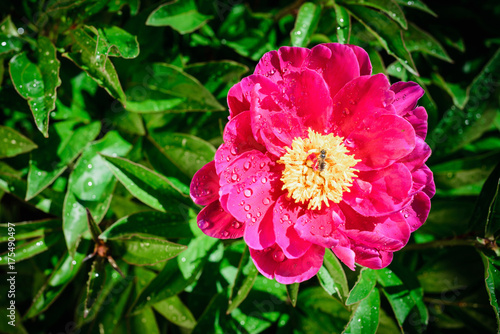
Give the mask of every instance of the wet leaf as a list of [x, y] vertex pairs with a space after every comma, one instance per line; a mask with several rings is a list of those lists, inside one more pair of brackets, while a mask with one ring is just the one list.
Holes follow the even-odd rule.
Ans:
[[373, 286], [368, 295], [362, 300], [359, 303], [356, 307], [353, 313], [350, 321], [344, 331], [346, 333], [358, 333], [362, 334], [369, 333], [376, 333], [379, 324], [379, 320], [380, 298], [379, 290]]
[[141, 313], [131, 317], [128, 317], [128, 324], [130, 329], [130, 333], [141, 333], [156, 334], [160, 334], [160, 332], [156, 320], [154, 312], [151, 307], [146, 307]]
[[126, 31], [116, 26], [110, 26], [112, 27], [100, 28], [98, 29], [97, 54], [104, 55], [110, 57], [120, 57], [130, 59], [137, 57], [139, 54], [139, 45], [137, 39], [137, 37], [132, 35]]
[[500, 292], [500, 276], [499, 272], [500, 268], [500, 264], [498, 259], [492, 259], [482, 253], [480, 253], [484, 266], [486, 289], [489, 299], [491, 307], [492, 306], [495, 313], [497, 324], [497, 329], [500, 329], [500, 308], [499, 304]]
[[374, 288], [376, 283], [377, 279], [375, 272], [371, 269], [367, 268], [363, 268], [360, 273], [357, 281], [352, 289], [349, 294], [349, 296], [346, 301], [346, 305], [350, 305], [361, 301], [368, 297]]
[[428, 13], [436, 17], [437, 17], [437, 14], [429, 8], [426, 4], [419, 0], [409, 0], [411, 1], [405, 0], [394, 0], [399, 4], [410, 8], [414, 8]]
[[48, 38], [40, 36], [37, 42], [36, 50], [34, 55], [36, 62], [31, 61], [26, 52], [15, 55], [10, 61], [10, 73], [13, 84], [18, 93], [26, 100], [33, 114], [36, 125], [42, 134], [48, 138], [49, 120], [49, 113], [55, 108], [56, 92], [61, 83], [59, 76], [60, 63], [56, 55], [56, 48]]
[[321, 7], [310, 2], [307, 2], [302, 5], [298, 11], [294, 29], [290, 33], [291, 40], [292, 46], [305, 47], [307, 46], [310, 40], [311, 36], [315, 31], [319, 21], [321, 12]]
[[0, 24], [0, 56], [13, 52], [17, 52], [21, 50], [22, 46], [24, 43], [22, 39], [20, 38], [16, 28], [11, 19], [9, 14]]
[[196, 324], [196, 320], [191, 312], [186, 305], [182, 302], [180, 298], [176, 295], [168, 298], [164, 300], [153, 305], [153, 308], [159, 313], [171, 322], [181, 327], [190, 329], [194, 328]]
[[93, 261], [91, 269], [88, 275], [86, 294], [85, 304], [84, 309], [84, 318], [86, 317], [94, 305], [94, 303], [98, 300], [99, 296], [102, 292], [106, 280], [105, 263], [103, 258], [97, 258]]
[[449, 56], [445, 50], [437, 40], [431, 35], [414, 24], [410, 23], [407, 30], [403, 32], [406, 47], [409, 52], [422, 52], [451, 63], [453, 61]]
[[195, 31], [204, 25], [212, 17], [200, 13], [197, 8], [194, 0], [179, 0], [163, 4], [151, 13], [146, 22], [147, 25], [154, 26], [169, 26], [181, 34], [186, 34]]
[[341, 5], [344, 4], [356, 5], [360, 5], [377, 9], [386, 14], [390, 18], [399, 24], [403, 29], [407, 29], [407, 22], [405, 16], [403, 12], [395, 0], [341, 0], [336, 2]]
[[229, 305], [226, 313], [229, 314], [235, 310], [246, 298], [251, 290], [258, 275], [258, 271], [253, 262], [251, 258], [247, 246], [242, 255], [238, 268], [234, 283], [231, 287], [229, 298]]
[[61, 219], [43, 219], [43, 220], [23, 222], [0, 224], [0, 242], [4, 242], [8, 241], [9, 236], [8, 232], [10, 227], [14, 228], [15, 232], [15, 240], [22, 240], [47, 235], [54, 231], [61, 229]]
[[343, 300], [348, 296], [349, 292], [348, 288], [347, 279], [345, 273], [341, 264], [337, 258], [330, 250], [326, 250], [323, 264], [320, 269], [317, 275], [321, 284], [325, 291], [332, 295], [337, 294], [340, 299]]
[[60, 240], [61, 240], [62, 234], [58, 233], [53, 233], [37, 238], [31, 241], [25, 242], [21, 244], [16, 244], [14, 256], [11, 255], [11, 252], [7, 251], [0, 254], [0, 265], [6, 265], [13, 262], [13, 259], [17, 263], [35, 256], [39, 254], [48, 250], [52, 246]]
[[29, 152], [37, 148], [37, 145], [28, 138], [11, 128], [0, 125], [0, 138], [3, 138], [0, 141], [0, 158], [12, 157], [21, 154]]
[[292, 283], [294, 284], [286, 285], [287, 291], [288, 296], [293, 307], [295, 307], [297, 303], [297, 299], [299, 290], [300, 283]]
[[336, 32], [338, 43], [345, 44], [349, 42], [350, 33], [351, 29], [351, 21], [350, 16], [347, 10], [339, 5], [335, 5], [335, 16], [337, 24], [337, 32]]

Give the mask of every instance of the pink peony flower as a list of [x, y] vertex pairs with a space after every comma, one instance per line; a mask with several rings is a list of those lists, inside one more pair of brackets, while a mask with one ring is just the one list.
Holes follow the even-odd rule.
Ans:
[[424, 92], [418, 84], [411, 82], [399, 82], [391, 85], [384, 74], [371, 75], [371, 64], [367, 53], [357, 45], [323, 44], [312, 48], [284, 47], [263, 55], [253, 74], [231, 88], [228, 95], [230, 114], [223, 136], [224, 142], [217, 150], [215, 159], [195, 174], [191, 186], [191, 197], [195, 203], [207, 206], [198, 214], [198, 225], [206, 235], [221, 239], [244, 238], [256, 266], [263, 275], [284, 284], [304, 281], [315, 275], [322, 264], [325, 248], [330, 248], [343, 263], [354, 270], [356, 264], [375, 269], [386, 267], [392, 260], [393, 254], [407, 243], [411, 233], [420, 227], [427, 218], [435, 188], [432, 173], [425, 163], [432, 151], [424, 141], [427, 130], [427, 114], [424, 108], [415, 106]]

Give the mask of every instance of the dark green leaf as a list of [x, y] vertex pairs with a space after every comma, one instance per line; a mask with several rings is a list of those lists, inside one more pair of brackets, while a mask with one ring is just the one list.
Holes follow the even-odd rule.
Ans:
[[377, 9], [383, 12], [389, 17], [400, 25], [403, 29], [407, 29], [407, 22], [405, 16], [403, 12], [397, 3], [393, 0], [338, 0], [337, 3], [341, 5], [344, 4], [356, 5], [360, 5]]
[[451, 63], [452, 60], [438, 41], [431, 35], [425, 31], [421, 29], [414, 24], [410, 23], [407, 30], [405, 30], [403, 34], [406, 47], [409, 52], [413, 52], [415, 51], [425, 53], [443, 60]]
[[295, 307], [297, 303], [297, 299], [299, 290], [300, 283], [294, 283], [286, 286], [288, 296], [293, 307]]
[[361, 301], [368, 297], [374, 288], [376, 283], [377, 278], [374, 270], [367, 268], [363, 268], [359, 275], [358, 280], [350, 292], [348, 297], [346, 301], [346, 305], [350, 305]]
[[11, 52], [17, 52], [21, 50], [23, 43], [22, 39], [19, 38], [19, 35], [15, 26], [12, 22], [9, 14], [0, 24], [0, 56], [7, 54]]
[[340, 299], [343, 300], [348, 297], [349, 291], [347, 281], [344, 270], [341, 264], [337, 258], [330, 250], [326, 250], [323, 264], [318, 273], [318, 276], [320, 283], [327, 292], [332, 295], [337, 294]]
[[141, 333], [156, 334], [160, 334], [160, 332], [156, 320], [154, 312], [151, 307], [145, 307], [141, 313], [134, 316], [128, 317], [129, 323], [130, 333]]
[[74, 256], [73, 258], [66, 252], [57, 265], [46, 282], [38, 292], [34, 298], [32, 304], [24, 317], [28, 319], [32, 318], [45, 311], [63, 291], [68, 284], [73, 280], [79, 271], [90, 247], [90, 242], [86, 241], [81, 243], [80, 246]]
[[153, 305], [153, 308], [159, 313], [171, 322], [179, 326], [190, 329], [194, 328], [196, 324], [196, 320], [189, 309], [187, 307], [180, 299], [177, 295], [168, 298], [164, 300]]
[[379, 323], [380, 295], [378, 289], [372, 287], [372, 288], [368, 295], [364, 299], [360, 301], [352, 315], [351, 319], [344, 332], [347, 333], [358, 333], [363, 334], [376, 333]]
[[238, 269], [234, 283], [231, 287], [229, 298], [229, 305], [226, 313], [229, 314], [235, 310], [246, 298], [251, 290], [258, 275], [258, 271], [253, 262], [251, 258], [247, 246], [243, 253], [239, 264]]
[[29, 152], [37, 147], [37, 145], [27, 138], [18, 132], [13, 129], [4, 126], [0, 126], [0, 138], [4, 138], [0, 143], [0, 158], [11, 157], [24, 153]]
[[7, 265], [10, 261], [11, 263], [14, 261], [17, 263], [24, 260], [28, 259], [48, 250], [52, 246], [60, 240], [62, 236], [60, 233], [53, 233], [46, 235], [28, 242], [25, 242], [21, 244], [16, 244], [14, 256], [11, 255], [11, 252], [7, 251], [1, 254], [0, 255], [0, 265]]
[[291, 40], [292, 46], [305, 47], [307, 46], [310, 40], [311, 36], [314, 32], [318, 24], [321, 12], [321, 7], [310, 2], [306, 2], [299, 9], [295, 23], [295, 27], [290, 33]]
[[152, 12], [148, 18], [146, 24], [152, 26], [170, 26], [181, 34], [184, 34], [192, 32], [203, 26], [211, 17], [200, 13], [198, 11], [194, 0], [177, 0], [179, 1], [170, 2], [162, 5]]
[[142, 113], [175, 112], [198, 111], [220, 111], [225, 109], [204, 86], [197, 80], [176, 67], [168, 64], [156, 63], [146, 65], [146, 71], [140, 71], [134, 73], [126, 91], [127, 99], [126, 109], [130, 111]]
[[106, 279], [105, 263], [103, 258], [98, 257], [93, 261], [92, 265], [91, 270], [88, 275], [86, 294], [85, 303], [84, 314], [84, 318], [86, 317], [98, 299], [103, 290]]
[[83, 233], [88, 230], [86, 209], [90, 210], [93, 218], [99, 224], [104, 217], [108, 209], [116, 182], [112, 172], [108, 169], [107, 164], [99, 153], [119, 156], [123, 156], [127, 154], [132, 146], [127, 142], [116, 132], [112, 131], [100, 140], [93, 143], [87, 147], [75, 165], [69, 179], [67, 192], [64, 204], [63, 227], [68, 248], [72, 255]]
[[125, 237], [127, 235], [150, 236], [157, 236], [167, 238], [189, 238], [193, 236], [187, 221], [187, 217], [180, 213], [170, 212], [166, 213], [154, 211], [147, 212], [139, 212], [123, 218], [117, 221], [102, 233], [99, 238], [105, 241], [111, 239], [116, 239]]
[[13, 84], [18, 93], [27, 100], [34, 117], [37, 127], [44, 136], [48, 138], [49, 118], [49, 113], [55, 108], [56, 92], [61, 83], [59, 76], [60, 63], [56, 56], [56, 48], [48, 38], [40, 36], [37, 42], [35, 55], [36, 63], [33, 63], [28, 57], [26, 52], [15, 55], [10, 61], [10, 72]]
[[[227, 289], [221, 292], [216, 294], [210, 301], [204, 311], [199, 318], [197, 323], [191, 334], [205, 334], [208, 328], [213, 328], [215, 333], [236, 333], [239, 331], [233, 326], [231, 326], [230, 318], [226, 318], [220, 315], [223, 313], [228, 301], [227, 300]], [[239, 328], [241, 329], [241, 325]]]
[[77, 120], [88, 124], [92, 120], [87, 110], [91, 110], [93, 106], [91, 101], [89, 101], [88, 97], [94, 98], [97, 90], [98, 90], [98, 84], [88, 75], [84, 72], [81, 73], [73, 77], [69, 80], [64, 80], [60, 89], [65, 91], [70, 90], [72, 94], [60, 94], [56, 102], [56, 110], [50, 114], [52, 119], [61, 120]]
[[178, 212], [179, 208], [179, 204], [191, 204], [187, 196], [186, 196], [167, 179], [163, 176], [145, 167], [125, 159], [119, 158], [115, 158], [108, 156], [104, 156], [111, 170], [117, 178], [129, 191], [133, 195], [139, 200], [157, 210], [165, 212]]
[[76, 121], [66, 121], [56, 123], [51, 127], [49, 140], [42, 139], [39, 144], [39, 148], [31, 153], [29, 174], [28, 175], [28, 187], [26, 195], [27, 200], [31, 199], [52, 183], [80, 153], [88, 143], [91, 141], [99, 134], [100, 126], [99, 122], [94, 122], [87, 125], [83, 125]]
[[71, 52], [62, 55], [71, 60], [79, 67], [86, 72], [102, 87], [113, 97], [125, 103], [126, 98], [119, 80], [118, 75], [109, 57], [105, 54], [98, 53], [98, 47], [99, 33], [96, 28], [89, 26], [84, 27], [72, 30], [70, 35], [71, 41]]
[[453, 100], [454, 105], [461, 109], [463, 109], [466, 104], [469, 97], [468, 95], [468, 91], [457, 84], [450, 83], [445, 81], [443, 77], [437, 73], [432, 73], [433, 82], [447, 92]]
[[[494, 225], [487, 224], [490, 213], [491, 207], [498, 195], [498, 191], [500, 179], [500, 162], [491, 173], [486, 181], [477, 201], [469, 224], [472, 229], [478, 231], [483, 230], [483, 225], [485, 233], [488, 233], [488, 230], [494, 234], [498, 228], [497, 224], [492, 224]], [[489, 228], [486, 225], [490, 225]]]
[[482, 253], [480, 253], [484, 264], [485, 276], [486, 290], [488, 294], [490, 303], [493, 308], [494, 312], [496, 316], [497, 325], [497, 329], [500, 329], [500, 307], [499, 303], [500, 293], [500, 276], [499, 272], [500, 268], [500, 264], [498, 260], [494, 260]]
[[401, 5], [406, 6], [410, 8], [414, 8], [428, 13], [436, 17], [437, 17], [437, 14], [431, 10], [428, 6], [421, 1], [419, 0], [409, 0], [411, 1], [405, 0], [397, 0], [395, 1]]
[[92, 239], [95, 242], [93, 243], [97, 243], [99, 242], [98, 238], [99, 236], [102, 232], [98, 225], [93, 218], [91, 213], [89, 209], [87, 208], [86, 207], [87, 221], [88, 229], [89, 229]]
[[23, 222], [3, 224], [0, 224], [0, 242], [8, 241], [9, 235], [9, 227], [12, 227], [15, 231], [15, 240], [22, 240], [31, 238], [36, 237], [40, 237], [48, 234], [56, 230], [61, 229], [61, 219], [43, 219], [45, 220]]

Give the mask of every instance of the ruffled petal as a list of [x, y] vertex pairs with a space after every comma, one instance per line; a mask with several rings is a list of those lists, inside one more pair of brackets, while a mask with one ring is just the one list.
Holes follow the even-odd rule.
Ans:
[[201, 210], [197, 217], [197, 223], [201, 230], [208, 236], [221, 239], [233, 239], [242, 237], [244, 232], [244, 224], [236, 220], [235, 218], [221, 208], [219, 201], [215, 201]]
[[273, 209], [276, 203], [272, 203], [267, 211], [263, 213], [262, 217], [258, 219], [254, 217], [250, 218], [251, 222], [247, 224], [243, 236], [246, 243], [249, 247], [260, 250], [264, 249], [271, 246], [275, 243], [276, 239], [274, 232], [273, 215]]
[[393, 252], [383, 251], [360, 245], [354, 245], [353, 250], [355, 254], [356, 262], [361, 265], [373, 269], [379, 269], [387, 267], [392, 261], [393, 257]]
[[412, 188], [412, 178], [410, 172], [403, 164], [396, 163], [386, 168], [381, 170], [366, 172], [360, 172], [357, 179], [355, 179], [350, 192], [344, 193], [343, 198], [346, 203], [363, 216], [380, 216], [400, 210], [411, 200], [409, 193]]
[[429, 214], [431, 205], [429, 196], [423, 192], [418, 192], [414, 197], [412, 203], [404, 208], [402, 211], [402, 213], [412, 232], [418, 229], [426, 220]]
[[215, 163], [216, 162], [212, 161], [208, 163], [197, 172], [194, 175], [190, 185], [190, 195], [194, 203], [201, 205], [207, 205], [218, 199], [218, 178], [215, 168]]
[[433, 179], [433, 174], [431, 170], [424, 164], [421, 168], [417, 169], [412, 172], [413, 185], [412, 189], [411, 194], [412, 195], [420, 191], [424, 191], [429, 197], [433, 197], [435, 193], [435, 187]]
[[400, 117], [395, 115], [383, 115], [370, 121], [366, 119], [360, 122], [364, 125], [353, 131], [345, 141], [346, 147], [350, 148], [350, 152], [354, 153], [355, 158], [362, 160], [354, 167], [362, 171], [385, 168], [400, 159], [410, 154], [415, 149], [415, 133], [412, 127], [407, 121]]
[[280, 84], [286, 74], [297, 71], [301, 71], [304, 61], [310, 53], [310, 50], [306, 48], [294, 47], [282, 47], [277, 51], [271, 51], [263, 55], [256, 67], [254, 73], [262, 75], [274, 82]]
[[403, 116], [409, 111], [415, 109], [418, 100], [422, 97], [425, 92], [417, 83], [413, 82], [397, 82], [392, 85], [390, 89], [395, 92], [395, 98], [393, 104], [398, 115]]
[[295, 225], [295, 229], [300, 237], [313, 243], [328, 248], [336, 246], [339, 242], [337, 231], [338, 227], [345, 223], [345, 218], [343, 213], [337, 205], [333, 203], [330, 203], [330, 207], [323, 207], [323, 209], [319, 211], [314, 211], [308, 210], [305, 215], [299, 217]]
[[300, 206], [295, 203], [288, 200], [285, 194], [278, 198], [273, 210], [273, 217], [274, 231], [276, 242], [283, 251], [287, 258], [297, 258], [302, 256], [311, 247], [311, 242], [300, 238], [294, 228], [298, 218], [305, 210]]
[[325, 250], [321, 247], [313, 244], [304, 255], [296, 259], [288, 259], [277, 244], [263, 250], [257, 250], [249, 248], [251, 256], [257, 268], [262, 275], [271, 279], [275, 278], [277, 282], [284, 284], [292, 284], [298, 282], [302, 282], [309, 279], [317, 274], [322, 264]]
[[422, 138], [416, 137], [414, 150], [408, 155], [399, 161], [400, 163], [404, 163], [407, 168], [412, 172], [421, 167], [427, 160], [431, 154], [431, 150], [429, 146], [425, 142]]
[[250, 103], [247, 97], [243, 91], [241, 82], [238, 83], [231, 87], [228, 92], [227, 101], [229, 108], [229, 112], [230, 114], [229, 119], [233, 118], [237, 115], [245, 111], [248, 111], [250, 107]]
[[348, 83], [334, 96], [333, 101], [334, 107], [330, 123], [331, 125], [329, 132], [337, 133], [345, 138], [364, 121], [369, 121], [383, 114], [394, 114], [394, 108], [391, 104], [394, 98], [394, 92], [389, 89], [390, 85], [387, 77], [382, 74], [378, 74], [373, 76], [364, 76], [355, 78]]
[[421, 138], [425, 139], [427, 133], [428, 127], [428, 115], [424, 107], [418, 107], [408, 113], [403, 117], [411, 123], [415, 130], [416, 135]]
[[357, 58], [360, 70], [360, 74], [361, 76], [366, 75], [371, 75], [372, 71], [372, 67], [370, 59], [368, 54], [365, 50], [358, 46], [354, 45], [346, 45], [349, 47], [353, 50]]

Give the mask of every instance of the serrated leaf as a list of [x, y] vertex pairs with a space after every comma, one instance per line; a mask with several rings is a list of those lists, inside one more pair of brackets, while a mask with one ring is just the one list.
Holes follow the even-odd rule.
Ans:
[[112, 172], [108, 169], [107, 164], [100, 154], [113, 154], [119, 156], [124, 156], [130, 151], [131, 145], [127, 142], [115, 131], [107, 132], [105, 137], [100, 140], [93, 143], [86, 148], [76, 163], [72, 172], [69, 177], [67, 193], [64, 201], [63, 216], [63, 228], [68, 249], [72, 255], [73, 254], [83, 234], [88, 230], [86, 209], [90, 210], [91, 215], [97, 224], [101, 222], [109, 207], [116, 182]]
[[136, 37], [124, 30], [116, 26], [111, 26], [97, 29], [98, 33], [97, 54], [105, 55], [111, 57], [121, 57], [127, 59], [131, 59], [137, 57], [139, 54], [139, 45]]
[[352, 289], [349, 294], [349, 296], [346, 301], [346, 305], [350, 305], [361, 301], [368, 297], [374, 288], [377, 280], [377, 278], [374, 270], [367, 268], [363, 268], [360, 273], [357, 281]]
[[38, 194], [52, 183], [82, 151], [86, 145], [98, 135], [100, 130], [100, 122], [94, 122], [87, 125], [83, 125], [76, 121], [66, 121], [56, 123], [51, 127], [49, 139], [40, 139], [38, 143], [39, 148], [31, 153], [30, 162], [30, 167], [27, 180], [28, 184], [26, 199], [29, 200]]
[[181, 327], [190, 329], [194, 328], [196, 324], [196, 320], [191, 312], [188, 308], [180, 299], [177, 295], [175, 295], [153, 305], [153, 308], [159, 313], [171, 322]]
[[500, 274], [499, 272], [500, 268], [500, 264], [498, 260], [494, 260], [482, 253], [480, 253], [484, 266], [484, 270], [486, 289], [487, 293], [489, 297], [490, 304], [493, 308], [496, 317], [497, 325], [497, 329], [500, 329], [500, 307], [499, 303], [500, 291]]
[[377, 9], [386, 14], [390, 18], [399, 24], [403, 29], [407, 29], [407, 22], [405, 16], [403, 12], [397, 3], [393, 0], [339, 0], [335, 3], [341, 4], [360, 5]]
[[21, 154], [29, 152], [38, 146], [28, 138], [24, 136], [15, 130], [11, 128], [0, 125], [0, 138], [3, 138], [0, 141], [0, 158], [12, 157]]
[[4, 242], [8, 241], [9, 235], [9, 227], [12, 227], [15, 231], [15, 240], [22, 240], [47, 235], [51, 232], [61, 229], [61, 219], [42, 219], [44, 220], [33, 221], [21, 222], [6, 224], [0, 224], [0, 242]]
[[60, 63], [56, 55], [56, 48], [48, 38], [40, 36], [37, 41], [35, 56], [36, 63], [33, 63], [28, 57], [27, 53], [23, 52], [14, 56], [10, 61], [10, 65], [9, 69], [13, 85], [18, 93], [26, 100], [33, 114], [36, 125], [40, 132], [46, 137], [48, 137], [49, 119], [49, 113], [55, 109], [56, 91], [61, 83], [59, 76]]
[[70, 34], [71, 44], [71, 52], [64, 53], [63, 56], [71, 60], [80, 68], [86, 72], [102, 87], [113, 97], [119, 100], [124, 104], [126, 99], [116, 71], [114, 66], [109, 58], [106, 54], [97, 53], [98, 45], [99, 33], [95, 27], [89, 26], [82, 26], [84, 27], [72, 30]]
[[409, 52], [416, 52], [414, 51], [425, 53], [443, 60], [451, 63], [453, 62], [445, 50], [437, 40], [431, 35], [414, 24], [410, 23], [407, 30], [405, 30], [403, 34], [406, 47]]
[[214, 97], [198, 80], [174, 66], [168, 64], [158, 63], [146, 65], [146, 71], [141, 71], [133, 73], [132, 78], [126, 90], [127, 100], [126, 109], [133, 112], [146, 113], [171, 112], [202, 111], [221, 111], [225, 109]]
[[428, 13], [434, 16], [435, 17], [437, 17], [437, 14], [429, 8], [426, 4], [419, 0], [409, 0], [411, 1], [405, 0], [397, 0], [395, 1], [401, 5], [406, 6], [410, 8], [414, 8]]
[[253, 262], [251, 258], [247, 247], [246, 246], [241, 258], [235, 280], [231, 288], [229, 296], [229, 305], [226, 313], [229, 314], [235, 310], [246, 298], [251, 290], [258, 275], [258, 271]]
[[351, 319], [349, 323], [346, 327], [343, 333], [348, 333], [357, 334], [355, 333], [365, 334], [376, 333], [378, 328], [379, 322], [380, 299], [380, 295], [378, 290], [373, 286], [368, 295], [364, 299], [360, 301], [353, 313]]
[[61, 239], [62, 235], [61, 233], [53, 233], [37, 238], [31, 241], [25, 242], [21, 244], [16, 244], [13, 258], [8, 251], [0, 254], [0, 265], [7, 265], [9, 262], [9, 258], [17, 263], [35, 256], [41, 253], [46, 251]]
[[178, 212], [179, 208], [179, 204], [183, 204], [190, 205], [188, 198], [165, 177], [145, 167], [135, 163], [129, 160], [107, 156], [103, 156], [108, 163], [108, 166], [117, 178], [129, 191], [133, 195], [142, 202], [157, 210], [164, 212]]
[[321, 7], [311, 2], [305, 2], [299, 9], [295, 23], [294, 29], [290, 33], [290, 35], [292, 46], [305, 47], [307, 46], [310, 40], [311, 36], [315, 31], [319, 21], [321, 12]]
[[324, 258], [323, 264], [318, 272], [318, 278], [321, 284], [325, 291], [332, 295], [337, 294], [342, 301], [348, 296], [349, 292], [348, 288], [347, 279], [345, 273], [341, 264], [336, 257], [330, 250], [326, 250]]
[[214, 146], [200, 138], [188, 134], [153, 131], [150, 135], [149, 139], [168, 160], [172, 168], [177, 168], [190, 178], [200, 169], [206, 164], [214, 159], [215, 154], [215, 150]]
[[346, 5], [346, 7], [356, 19], [362, 23], [366, 28], [379, 42], [382, 47], [386, 50], [388, 54], [393, 56], [409, 71], [413, 74], [418, 76], [418, 72], [412, 59], [411, 55], [406, 48], [404, 40], [401, 33], [401, 29], [396, 23], [391, 20], [387, 20], [387, 17], [383, 14], [377, 11], [369, 9], [363, 6]]
[[196, 3], [192, 0], [179, 0], [171, 2], [162, 5], [152, 12], [145, 23], [151, 26], [169, 26], [181, 34], [184, 34], [192, 32], [203, 26], [212, 17], [200, 13], [196, 7]]
[[22, 39], [20, 38], [16, 28], [11, 19], [9, 14], [0, 24], [0, 56], [7, 54], [11, 52], [16, 52], [20, 51], [24, 43]]

